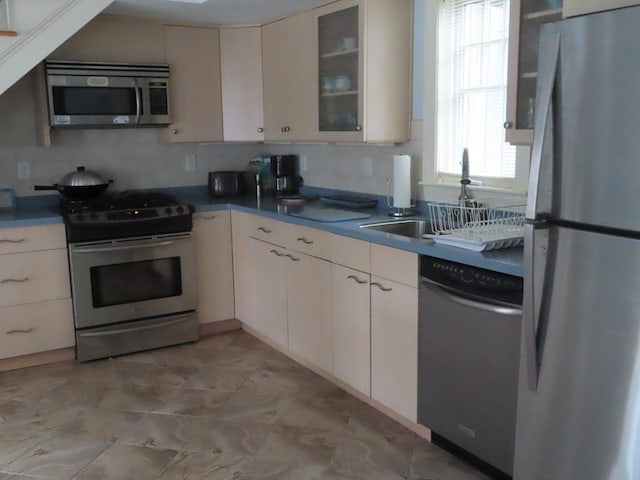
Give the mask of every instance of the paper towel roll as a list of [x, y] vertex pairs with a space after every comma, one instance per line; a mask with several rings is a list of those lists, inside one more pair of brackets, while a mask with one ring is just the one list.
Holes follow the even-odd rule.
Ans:
[[411, 157], [408, 155], [394, 155], [393, 160], [393, 207], [400, 208], [407, 208], [411, 207]]

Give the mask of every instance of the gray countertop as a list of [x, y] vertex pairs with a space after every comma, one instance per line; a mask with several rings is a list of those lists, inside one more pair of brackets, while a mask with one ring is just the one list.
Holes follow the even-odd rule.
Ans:
[[[435, 244], [431, 241], [407, 238], [374, 230], [359, 228], [363, 224], [390, 220], [385, 208], [357, 210], [372, 216], [365, 219], [334, 222], [320, 222], [290, 215], [296, 212], [303, 212], [306, 205], [316, 208], [325, 206], [323, 202], [314, 200], [302, 206], [287, 206], [279, 204], [272, 196], [263, 195], [258, 203], [254, 195], [224, 198], [211, 198], [208, 194], [206, 186], [198, 187], [184, 187], [164, 190], [177, 196], [181, 203], [188, 203], [194, 206], [196, 212], [230, 209], [261, 215], [292, 223], [320, 229], [342, 235], [435, 257], [517, 276], [523, 276], [523, 257], [522, 248], [511, 248], [481, 252], [475, 252], [461, 248]], [[57, 209], [60, 197], [52, 196], [25, 197], [18, 200], [16, 210], [0, 213], [0, 228], [45, 224], [62, 223], [62, 219]], [[305, 191], [312, 195], [323, 193], [320, 189]], [[419, 213], [416, 217], [424, 218], [425, 214]]]

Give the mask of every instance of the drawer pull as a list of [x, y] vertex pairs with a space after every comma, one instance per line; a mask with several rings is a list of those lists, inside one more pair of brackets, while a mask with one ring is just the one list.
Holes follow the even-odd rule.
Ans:
[[281, 253], [276, 250], [272, 249], [271, 251], [270, 249], [270, 253], [272, 253], [279, 257], [281, 257], [285, 255], [286, 254]]
[[385, 292], [389, 292], [393, 289], [389, 287], [389, 288], [384, 287], [383, 285], [377, 282], [372, 282], [371, 285], [374, 286], [378, 287], [381, 291]]
[[21, 334], [25, 334], [33, 332], [36, 329], [32, 327], [31, 328], [25, 329], [15, 329], [7, 331], [6, 330], [6, 335]]
[[314, 241], [313, 240], [309, 240], [303, 237], [296, 238], [298, 242], [302, 242], [307, 245], [310, 245], [314, 243]]
[[24, 278], [17, 279], [11, 278], [4, 279], [0, 281], [1, 284], [14, 283], [23, 283], [28, 281], [29, 279], [28, 277], [24, 277]]
[[23, 243], [25, 240], [25, 238], [20, 238], [22, 239], [0, 239], [0, 243], [9, 243], [14, 244]]
[[217, 217], [214, 215], [198, 215], [198, 216], [194, 218], [199, 219], [203, 219], [207, 220], [214, 219]]
[[271, 230], [267, 228], [263, 227], [259, 227], [258, 230], [263, 232], [267, 234], [271, 233]]
[[367, 282], [366, 280], [362, 280], [357, 277], [358, 276], [352, 275], [350, 275], [346, 278], [349, 279], [353, 279], [356, 283], [361, 284], [366, 284]]
[[291, 259], [291, 260], [295, 262], [300, 261], [300, 258], [294, 257], [294, 256], [290, 254], [286, 254], [285, 256]]

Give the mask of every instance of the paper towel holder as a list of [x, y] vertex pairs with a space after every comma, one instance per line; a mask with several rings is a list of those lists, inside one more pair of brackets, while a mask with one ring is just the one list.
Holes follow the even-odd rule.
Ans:
[[396, 217], [406, 217], [415, 215], [416, 209], [415, 211], [416, 204], [414, 200], [409, 207], [396, 207], [392, 205], [390, 192], [391, 188], [391, 178], [386, 178], [387, 188], [387, 201], [388, 215]]

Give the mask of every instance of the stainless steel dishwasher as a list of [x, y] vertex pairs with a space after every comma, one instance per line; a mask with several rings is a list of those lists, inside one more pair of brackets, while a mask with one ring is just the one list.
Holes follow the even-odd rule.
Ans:
[[521, 326], [522, 284], [521, 278], [422, 255], [420, 261], [421, 281], [419, 311], [419, 360], [418, 421], [431, 429], [433, 442], [457, 453], [481, 467], [495, 478], [508, 478], [512, 476]]

